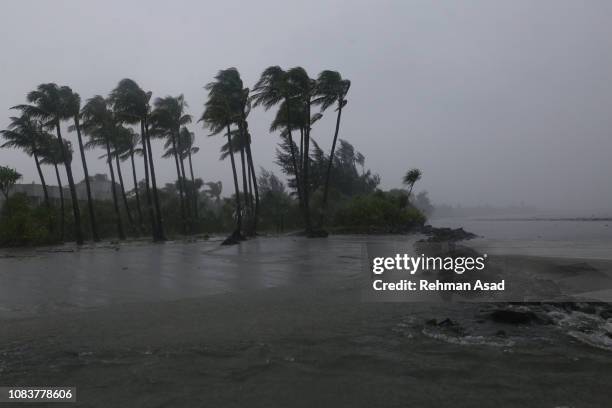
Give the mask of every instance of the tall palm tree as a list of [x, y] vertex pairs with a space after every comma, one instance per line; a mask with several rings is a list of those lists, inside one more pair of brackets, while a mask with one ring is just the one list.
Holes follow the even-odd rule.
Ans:
[[347, 103], [346, 96], [351, 84], [349, 80], [342, 78], [339, 72], [335, 71], [325, 70], [320, 73], [317, 79], [317, 87], [316, 98], [314, 104], [319, 105], [322, 112], [337, 103], [337, 115], [334, 135], [326, 173], [322, 205], [319, 223], [321, 227], [323, 226], [325, 213], [328, 197], [328, 192], [336, 145], [338, 137], [340, 125], [342, 110]]
[[83, 121], [82, 125], [84, 133], [90, 138], [86, 145], [87, 148], [103, 147], [106, 151], [106, 160], [108, 165], [111, 178], [111, 188], [117, 226], [118, 238], [124, 241], [125, 235], [119, 209], [116, 190], [115, 176], [112, 161], [112, 154], [111, 147], [113, 135], [116, 130], [117, 125], [116, 118], [113, 117], [113, 113], [109, 108], [108, 102], [101, 95], [96, 95], [88, 100], [82, 109], [81, 114]]
[[8, 129], [0, 131], [6, 142], [0, 146], [3, 148], [17, 148], [22, 150], [30, 156], [33, 156], [39, 177], [42, 185], [45, 205], [49, 207], [50, 205], [47, 185], [40, 165], [41, 151], [44, 147], [46, 137], [50, 135], [44, 131], [40, 123], [36, 120], [25, 114], [19, 117], [11, 117]]
[[120, 157], [123, 152], [121, 145], [127, 139], [131, 139], [134, 133], [132, 129], [123, 126], [119, 124], [117, 124], [112, 135], [112, 144], [113, 150], [112, 152], [117, 170], [122, 197], [129, 225], [130, 225], [131, 229], [138, 233], [138, 228], [136, 228], [128, 202], [127, 196], [120, 163], [121, 162]]
[[129, 127], [129, 134], [126, 134], [116, 142], [119, 156], [122, 161], [130, 159], [131, 165], [133, 182], [134, 186], [134, 191], [138, 216], [138, 230], [141, 232], [144, 224], [140, 200], [139, 188], [135, 163], [135, 155], [138, 154], [142, 155], [142, 149], [138, 148], [140, 137]]
[[[231, 151], [240, 153], [242, 181], [244, 202], [245, 206], [248, 211], [252, 210], [249, 204], [247, 173], [247, 167], [245, 159], [245, 151], [248, 140], [245, 134], [243, 134], [238, 128], [231, 131], [230, 137], [231, 139]], [[220, 149], [221, 154], [220, 156], [220, 160], [224, 160], [230, 156], [230, 140], [227, 141]]]
[[[127, 124], [140, 124], [141, 132], [141, 141], [143, 150], [147, 204], [150, 219], [152, 228], [152, 233], [154, 241], [166, 241], [163, 225], [153, 159], [149, 134], [150, 99], [152, 94], [143, 90], [138, 85], [135, 81], [126, 78], [120, 81], [116, 88], [110, 93], [110, 101], [117, 116], [120, 121]], [[149, 173], [151, 185], [149, 188]]]
[[150, 122], [152, 127], [150, 132], [156, 136], [166, 137], [172, 146], [171, 153], [174, 157], [177, 172], [181, 212], [184, 233], [188, 233], [188, 225], [186, 212], [187, 208], [185, 204], [185, 183], [184, 170], [178, 149], [178, 140], [181, 127], [191, 122], [191, 115], [185, 113], [187, 105], [182, 94], [177, 97], [168, 96], [164, 98], [157, 98], [154, 103], [154, 109], [151, 114]]
[[[251, 110], [251, 100], [249, 88], [243, 88], [240, 98], [240, 120], [238, 123], [241, 136], [244, 141], [244, 151], [246, 154], [246, 161], [248, 169], [248, 185], [249, 187], [247, 196], [251, 211], [252, 219], [252, 223], [250, 231], [249, 230], [250, 235], [256, 235], [259, 212], [259, 203], [258, 182], [255, 171], [251, 146], [252, 142], [252, 138], [250, 132], [247, 118]], [[253, 204], [253, 193], [252, 189], [254, 189], [255, 197], [255, 201]], [[245, 192], [247, 191], [246, 185], [244, 186]], [[241, 151], [241, 159], [243, 154]]]
[[408, 171], [403, 178], [403, 184], [409, 186], [408, 199], [409, 199], [412, 192], [414, 186], [417, 181], [421, 179], [422, 175], [422, 171], [420, 169], [414, 168]]
[[64, 151], [62, 153], [62, 145], [59, 144], [58, 140], [49, 135], [45, 143], [45, 147], [42, 152], [41, 163], [42, 164], [52, 165], [54, 168], [58, 185], [60, 200], [60, 241], [64, 242], [65, 230], [65, 202], [62, 182], [60, 176], [59, 167], [63, 162], [63, 158], [66, 157], [71, 163], [73, 156], [73, 151], [70, 141], [63, 141], [63, 147]]
[[228, 150], [231, 162], [235, 191], [236, 215], [236, 228], [234, 232], [227, 241], [227, 243], [236, 243], [243, 238], [241, 233], [242, 229], [242, 212], [240, 198], [240, 192], [234, 156], [234, 150], [232, 145], [231, 126], [240, 120], [241, 115], [240, 108], [240, 102], [243, 90], [243, 84], [238, 72], [234, 67], [220, 71], [215, 77], [215, 81], [208, 84], [205, 87], [209, 92], [204, 111], [201, 119], [211, 132], [211, 136], [216, 135], [225, 131], [228, 141]]
[[80, 118], [81, 100], [78, 93], [73, 92], [71, 88], [65, 86], [61, 88], [65, 96], [67, 114], [72, 117], [74, 124], [68, 129], [72, 130], [76, 130], [81, 160], [83, 168], [88, 205], [89, 216], [91, 224], [92, 237], [95, 243], [100, 241], [97, 227], [91, 191], [89, 175], [87, 163], [85, 155], [84, 145], [82, 139], [80, 124]]
[[253, 89], [253, 96], [251, 97], [254, 107], [261, 105], [267, 110], [276, 105], [283, 103], [285, 104], [285, 122], [287, 125], [285, 134], [288, 140], [293, 171], [296, 181], [296, 186], [298, 198], [303, 215], [307, 230], [310, 230], [310, 220], [304, 195], [301, 170], [298, 164], [296, 149], [292, 134], [293, 127], [291, 114], [294, 110], [294, 104], [302, 105], [304, 98], [300, 94], [300, 90], [295, 88], [302, 82], [298, 71], [294, 70], [291, 75], [278, 66], [272, 66], [265, 69]]
[[[19, 105], [15, 107], [31, 117], [41, 119], [44, 125], [50, 128], [55, 128], [59, 143], [63, 145], [63, 140], [61, 132], [61, 121], [70, 118], [70, 112], [67, 108], [67, 94], [66, 90], [59, 87], [54, 83], [39, 84], [37, 89], [31, 92], [27, 95], [27, 99], [30, 105]], [[81, 226], [80, 213], [77, 195], [70, 162], [64, 156], [64, 164], [66, 171], [70, 189], [75, 228], [75, 234], [76, 242], [79, 246], [83, 244], [83, 236]]]
[[183, 126], [180, 131], [179, 144], [182, 148], [182, 153], [187, 156], [190, 172], [191, 180], [193, 191], [194, 211], [194, 216], [197, 220], [199, 218], [198, 199], [198, 192], [196, 188], [192, 159], [192, 155], [199, 153], [199, 147], [194, 146], [195, 140], [194, 132], [190, 132], [187, 128]]

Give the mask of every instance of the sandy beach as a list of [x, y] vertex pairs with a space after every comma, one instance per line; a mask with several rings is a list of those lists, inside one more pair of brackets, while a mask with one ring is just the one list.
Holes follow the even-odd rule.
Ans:
[[[167, 255], [188, 250], [196, 259], [174, 265], [162, 263], [148, 273], [168, 282], [146, 296], [130, 287], [105, 287], [99, 282], [80, 283], [82, 293], [97, 294], [94, 300], [76, 296], [57, 306], [5, 304], [0, 337], [0, 377], [5, 385], [70, 385], [78, 388], [78, 407], [242, 406], [412, 406], [435, 407], [452, 400], [455, 406], [602, 407], [608, 403], [612, 359], [610, 327], [605, 304], [568, 311], [559, 306], [531, 305], [529, 313], [537, 318], [523, 324], [511, 324], [491, 318], [493, 311], [510, 307], [504, 304], [378, 303], [362, 302], [362, 251], [367, 240], [410, 246], [416, 237], [347, 237], [318, 240], [291, 237], [259, 238], [236, 247], [219, 249], [208, 242], [168, 243], [163, 249]], [[13, 291], [19, 291], [18, 281], [5, 267], [10, 261], [39, 266], [57, 258], [99, 256], [114, 260], [112, 266], [93, 263], [93, 268], [104, 268], [110, 281], [116, 267], [128, 283], [131, 275], [144, 273], [134, 266], [119, 267], [137, 254], [160, 252], [159, 245], [140, 244], [112, 249], [84, 249], [79, 252], [39, 252], [27, 257], [0, 259], [0, 280], [15, 283]], [[559, 268], [559, 259], [513, 256], [511, 263], [508, 256], [493, 256], [491, 261], [538, 270]], [[197, 266], [221, 261], [215, 285], [198, 285]], [[193, 276], [189, 292], [171, 284], [173, 276]], [[56, 298], [77, 292], [64, 281], [64, 293], [57, 289]], [[610, 267], [609, 263], [599, 261], [598, 271]], [[222, 253], [224, 261], [213, 260]], [[208, 275], [201, 282], [214, 280]]]

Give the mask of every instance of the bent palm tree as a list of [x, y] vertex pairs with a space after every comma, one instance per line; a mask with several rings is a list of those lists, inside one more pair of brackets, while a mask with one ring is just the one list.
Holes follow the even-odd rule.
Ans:
[[288, 73], [278, 66], [272, 66], [265, 69], [253, 89], [254, 94], [251, 98], [254, 107], [261, 105], [267, 110], [276, 105], [281, 103], [285, 103], [285, 111], [286, 135], [290, 149], [291, 160], [298, 198], [303, 215], [307, 230], [311, 229], [308, 212], [305, 203], [303, 188], [302, 177], [298, 163], [295, 145], [292, 134], [293, 126], [294, 122], [291, 115], [294, 110], [294, 103], [299, 106], [303, 103], [301, 99], [297, 97], [298, 92], [296, 89], [297, 72], [293, 72], [293, 80]]
[[240, 98], [242, 94], [243, 85], [238, 72], [235, 68], [230, 68], [225, 70], [221, 70], [215, 77], [215, 81], [207, 84], [205, 88], [209, 91], [208, 99], [205, 104], [205, 109], [200, 120], [204, 122], [205, 126], [211, 131], [211, 136], [216, 135], [225, 131], [228, 141], [228, 151], [231, 161], [232, 170], [235, 190], [236, 218], [236, 228], [234, 232], [226, 242], [229, 243], [236, 243], [243, 238], [241, 233], [242, 227], [242, 212], [240, 198], [240, 191], [239, 187], [231, 135], [231, 125], [236, 123], [240, 118]]
[[63, 157], [66, 157], [71, 163], [73, 155], [73, 150], [70, 142], [64, 140], [63, 147], [63, 153], [62, 151], [62, 147], [56, 139], [49, 137], [47, 140], [45, 148], [42, 155], [41, 164], [52, 165], [54, 168], [58, 185], [60, 198], [60, 241], [64, 242], [65, 230], [65, 204], [63, 188], [58, 166], [63, 163]]
[[174, 157], [177, 172], [181, 212], [184, 233], [188, 232], [188, 225], [186, 212], [187, 208], [185, 204], [185, 183], [184, 170], [178, 149], [178, 140], [181, 126], [185, 125], [191, 122], [191, 115], [184, 114], [187, 105], [184, 99], [183, 95], [176, 97], [157, 98], [154, 103], [154, 110], [152, 111], [150, 121], [152, 126], [151, 132], [154, 136], [167, 137], [172, 147], [171, 153]]
[[319, 74], [317, 81], [317, 91], [316, 98], [313, 103], [319, 105], [322, 112], [326, 110], [333, 105], [337, 103], [337, 115], [335, 129], [325, 180], [322, 205], [319, 223], [321, 227], [323, 226], [325, 213], [328, 197], [329, 184], [330, 180], [336, 145], [338, 137], [340, 125], [342, 110], [347, 103], [346, 96], [351, 84], [350, 80], [342, 79], [341, 74], [336, 71], [325, 70]]
[[123, 162], [130, 158], [133, 182], [134, 186], [134, 191], [138, 216], [138, 230], [142, 232], [142, 229], [144, 224], [140, 201], [140, 197], [135, 162], [134, 158], [136, 154], [142, 154], [142, 149], [137, 148], [140, 138], [132, 129], [128, 129], [129, 134], [126, 134], [116, 142], [116, 147], [118, 150], [119, 157]]
[[422, 171], [416, 168], [412, 168], [414, 169], [409, 170], [403, 178], [403, 184], [409, 186], [408, 199], [409, 199], [412, 192], [414, 186], [417, 181], [421, 179], [422, 175]]
[[87, 148], [103, 147], [106, 151], [106, 160], [108, 165], [111, 178], [111, 188], [117, 226], [118, 238], [124, 241], [125, 235], [119, 209], [117, 197], [114, 171], [112, 163], [112, 154], [111, 149], [112, 139], [116, 126], [116, 122], [106, 100], [101, 95], [96, 95], [88, 100], [82, 109], [81, 115], [83, 120], [83, 130], [90, 138], [86, 145]]
[[98, 233], [91, 191], [89, 175], [82, 138], [80, 124], [80, 118], [81, 100], [79, 94], [74, 92], [69, 87], [65, 86], [62, 88], [65, 93], [67, 114], [72, 117], [74, 124], [69, 130], [76, 129], [81, 160], [83, 168], [88, 205], [89, 216], [91, 224], [92, 236], [94, 242], [99, 242], [100, 240]]
[[[61, 121], [70, 118], [70, 113], [67, 108], [67, 102], [68, 96], [65, 88], [60, 88], [54, 82], [38, 85], [37, 89], [31, 92], [27, 96], [27, 100], [32, 105], [19, 105], [15, 107], [31, 117], [40, 119], [47, 128], [55, 128], [58, 141], [63, 145], [63, 140], [61, 132]], [[76, 242], [79, 246], [83, 244], [83, 238], [78, 200], [70, 162], [64, 156], [64, 164], [66, 171], [70, 189], [75, 228], [75, 234]]]
[[[150, 219], [152, 228], [153, 241], [165, 241], [166, 239], [164, 231], [160, 206], [154, 165], [149, 134], [149, 118], [150, 108], [149, 103], [151, 96], [151, 92], [146, 92], [140, 88], [136, 82], [130, 79], [122, 79], [110, 95], [110, 101], [117, 117], [122, 123], [131, 124], [140, 124], [141, 132], [141, 141], [143, 150], [147, 204]], [[149, 173], [150, 175], [151, 187], [149, 187]]]
[[40, 164], [41, 154], [45, 144], [46, 137], [51, 135], [43, 131], [41, 124], [24, 113], [21, 117], [11, 117], [8, 129], [0, 131], [6, 142], [0, 146], [3, 148], [17, 148], [22, 150], [28, 155], [33, 157], [42, 186], [43, 190], [45, 206], [50, 207], [47, 185]]
[[192, 159], [192, 155], [199, 153], [199, 147], [194, 146], [195, 138], [194, 133], [189, 131], [186, 127], [182, 127], [180, 133], [179, 144], [182, 148], [181, 150], [182, 154], [187, 156], [190, 172], [192, 187], [194, 189], [193, 193], [194, 209], [194, 216], [197, 220], [199, 218], [198, 197], [198, 192], [196, 188]]

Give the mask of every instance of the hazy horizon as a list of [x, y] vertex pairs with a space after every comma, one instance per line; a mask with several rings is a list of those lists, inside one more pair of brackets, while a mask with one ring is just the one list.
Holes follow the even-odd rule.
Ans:
[[[0, 43], [5, 56], [0, 64], [0, 129], [8, 126], [11, 106], [25, 102], [25, 95], [42, 82], [69, 85], [84, 101], [97, 94], [107, 95], [122, 78], [130, 77], [156, 97], [184, 94], [195, 122], [190, 126], [201, 152], [194, 157], [194, 172], [205, 181], [223, 180], [225, 196], [233, 191], [229, 163], [218, 161], [222, 137], [209, 137], [198, 121], [207, 95], [203, 88], [221, 68], [238, 67], [246, 87], [252, 87], [263, 69], [273, 64], [286, 68], [302, 65], [313, 78], [323, 69], [337, 70], [352, 83], [339, 135], [366, 156], [366, 167], [382, 176], [381, 189], [400, 187], [403, 173], [411, 167], [420, 167], [425, 175], [414, 189], [428, 191], [433, 203], [506, 206], [524, 204], [541, 208], [591, 211], [612, 209], [612, 50], [611, 1], [535, 1], [492, 2], [483, 0], [466, 3], [434, 3], [426, 1], [313, 1], [288, 4], [281, 1], [204, 3], [200, 2], [83, 2], [69, 1], [4, 3]], [[268, 132], [273, 113], [254, 108], [249, 118], [255, 164], [281, 175], [279, 167], [273, 162], [279, 136]], [[0, 164], [15, 167], [23, 176], [23, 183], [39, 182], [33, 160], [20, 151], [0, 149]], [[312, 136], [327, 153], [331, 145], [335, 115], [331, 108], [313, 128]], [[158, 185], [175, 179], [174, 162], [159, 158], [162, 142], [156, 141]], [[87, 151], [90, 174], [107, 173], [101, 150]], [[72, 165], [76, 180], [82, 180], [82, 166], [76, 154]], [[51, 166], [44, 171], [50, 184], [55, 184]], [[76, 145], [76, 135], [65, 131], [64, 135]], [[139, 178], [144, 177], [140, 161]]]

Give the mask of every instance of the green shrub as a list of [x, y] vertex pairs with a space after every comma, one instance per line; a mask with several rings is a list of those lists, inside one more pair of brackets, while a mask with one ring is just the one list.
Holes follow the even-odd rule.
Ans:
[[54, 225], [54, 216], [52, 211], [42, 207], [33, 207], [29, 205], [26, 197], [21, 194], [16, 194], [5, 202], [0, 215], [0, 246], [25, 246], [49, 244], [53, 243], [57, 240], [50, 231], [50, 226]]
[[408, 204], [407, 198], [392, 194], [379, 191], [372, 194], [352, 198], [343, 206], [337, 210], [333, 217], [333, 227], [337, 229], [344, 229], [354, 232], [364, 232], [397, 233], [406, 232], [415, 226], [422, 225], [425, 221], [425, 216], [417, 209]]

